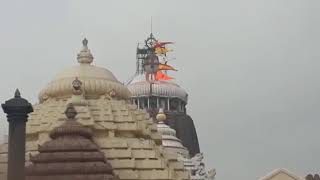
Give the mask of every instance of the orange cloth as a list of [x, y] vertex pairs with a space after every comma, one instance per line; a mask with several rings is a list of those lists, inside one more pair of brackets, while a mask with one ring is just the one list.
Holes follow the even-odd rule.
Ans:
[[167, 52], [173, 51], [173, 50], [165, 48], [155, 48], [155, 53], [161, 55], [166, 55]]
[[156, 80], [170, 80], [175, 78], [169, 76], [165, 74], [160, 71], [158, 71], [156, 75]]

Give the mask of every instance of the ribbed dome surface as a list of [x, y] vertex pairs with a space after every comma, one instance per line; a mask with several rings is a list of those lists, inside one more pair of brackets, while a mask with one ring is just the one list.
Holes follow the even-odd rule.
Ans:
[[112, 73], [106, 69], [87, 64], [80, 64], [80, 65], [67, 69], [58, 74], [40, 93], [39, 97], [40, 101], [43, 101], [50, 97], [56, 97], [71, 96], [72, 92], [72, 87], [71, 85], [76, 76], [85, 84], [83, 86], [87, 96], [97, 96], [105, 94], [113, 90], [115, 91], [118, 97], [126, 99], [126, 98], [130, 97], [130, 93], [128, 89], [116, 79]]
[[[143, 75], [138, 75], [140, 76], [135, 77], [131, 83], [127, 86], [131, 93], [132, 97], [137, 97], [148, 96], [153, 95], [151, 96], [168, 97], [173, 98], [175, 97], [187, 102], [188, 98], [188, 93], [173, 81], [171, 80], [162, 81], [162, 80], [152, 82], [150, 86], [150, 82], [146, 81]], [[152, 87], [152, 92], [150, 89], [151, 85]]]
[[98, 67], [91, 64], [93, 61], [93, 56], [87, 46], [87, 42], [88, 41], [84, 40], [83, 45], [84, 45], [77, 57], [79, 65], [66, 69], [57, 74], [53, 80], [40, 92], [39, 97], [40, 102], [44, 101], [51, 97], [59, 98], [68, 97], [72, 95], [72, 88], [71, 84], [75, 78], [79, 78], [83, 83], [84, 93], [85, 91], [85, 96], [89, 97], [91, 96], [98, 97], [102, 95], [107, 94], [112, 91], [114, 91], [116, 97], [118, 97], [122, 99], [126, 99], [130, 97], [130, 91], [121, 83], [116, 79], [112, 72], [104, 68]]

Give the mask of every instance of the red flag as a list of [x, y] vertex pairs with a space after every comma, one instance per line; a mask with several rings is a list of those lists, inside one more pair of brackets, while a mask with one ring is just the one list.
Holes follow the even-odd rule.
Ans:
[[175, 78], [169, 76], [165, 74], [160, 71], [158, 71], [156, 75], [156, 80], [170, 80]]

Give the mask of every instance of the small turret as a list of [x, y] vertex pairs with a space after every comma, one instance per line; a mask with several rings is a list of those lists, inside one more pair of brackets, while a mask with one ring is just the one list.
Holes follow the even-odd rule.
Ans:
[[161, 108], [156, 116], [157, 121], [158, 121], [157, 125], [158, 131], [162, 136], [162, 144], [164, 148], [165, 149], [169, 152], [172, 153], [176, 153], [181, 156], [185, 158], [187, 158], [189, 157], [189, 153], [187, 149], [187, 148], [182, 145], [181, 140], [176, 137], [176, 131], [164, 123], [165, 119], [166, 121], [166, 116], [163, 111]]

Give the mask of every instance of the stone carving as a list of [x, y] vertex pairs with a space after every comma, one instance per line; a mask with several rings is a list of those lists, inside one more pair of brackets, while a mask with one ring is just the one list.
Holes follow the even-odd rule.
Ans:
[[78, 78], [77, 76], [73, 82], [72, 81], [73, 93], [75, 95], [82, 95], [83, 91], [82, 93], [82, 89], [81, 86], [82, 88], [82, 83]]
[[110, 92], [109, 90], [109, 93], [108, 93], [111, 98], [117, 97], [115, 96], [117, 95], [115, 90], [113, 88]]
[[308, 174], [305, 179], [308, 180], [320, 180], [320, 178], [319, 174], [315, 174], [314, 177], [312, 174]]
[[105, 94], [101, 96], [101, 98], [106, 100], [110, 100], [114, 99], [117, 95], [116, 91], [113, 89], [112, 89], [106, 93]]
[[212, 169], [208, 171], [207, 174], [206, 178], [209, 180], [213, 180], [214, 179], [216, 174], [216, 170], [214, 169]]
[[203, 158], [203, 153], [198, 153], [193, 157], [191, 159], [194, 164], [196, 168], [200, 166], [200, 164], [202, 161], [204, 157]]
[[73, 94], [71, 98], [68, 102], [67, 104], [71, 104], [75, 105], [84, 106], [88, 105], [88, 103], [85, 99], [84, 94], [84, 92], [82, 88], [82, 82], [76, 77], [74, 81], [72, 83], [72, 92]]
[[204, 158], [203, 153], [198, 153], [193, 157], [191, 159], [192, 163], [194, 166], [194, 167], [191, 173], [191, 179], [196, 180], [213, 180], [216, 174], [216, 173], [215, 169], [212, 169], [207, 172], [206, 173], [205, 164], [202, 162]]

